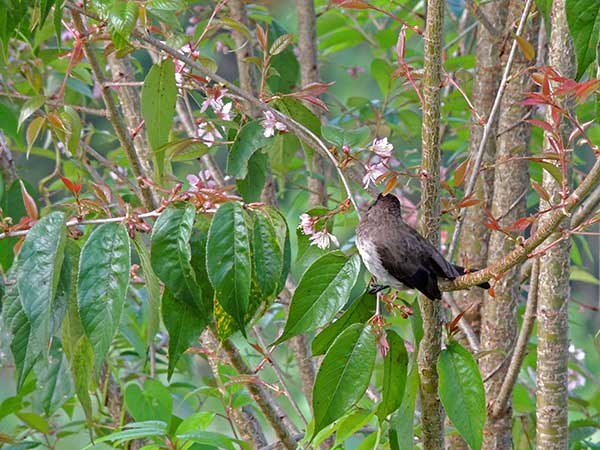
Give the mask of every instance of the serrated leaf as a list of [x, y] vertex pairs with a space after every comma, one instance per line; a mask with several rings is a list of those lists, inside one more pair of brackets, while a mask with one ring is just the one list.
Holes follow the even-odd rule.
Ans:
[[344, 129], [330, 124], [322, 126], [322, 130], [323, 138], [340, 148], [344, 146], [347, 146], [352, 149], [364, 144], [368, 140], [370, 133], [370, 129], [367, 127], [361, 127], [354, 129]]
[[129, 274], [131, 262], [131, 251], [128, 233], [123, 225], [118, 223], [107, 223], [99, 226], [91, 233], [81, 252], [79, 267], [78, 289], [78, 304], [82, 325], [95, 353], [95, 366], [97, 373], [109, 349], [113, 338], [119, 326], [129, 284]]
[[150, 257], [153, 270], [171, 291], [178, 300], [194, 304], [200, 309], [202, 306], [202, 292], [196, 280], [195, 274], [191, 264], [191, 250], [189, 242], [191, 237], [195, 214], [195, 208], [191, 205], [172, 205], [163, 211], [154, 226], [152, 236], [151, 253]]
[[207, 248], [207, 272], [212, 285], [215, 290], [215, 294], [224, 310], [233, 317], [243, 333], [245, 333], [245, 316], [248, 309], [250, 295], [251, 275], [250, 232], [247, 221], [247, 215], [242, 206], [236, 202], [222, 204], [213, 218], [208, 235]]
[[295, 291], [292, 299], [284, 331], [275, 344], [278, 344], [292, 337], [328, 324], [335, 315], [348, 300], [351, 290], [356, 281], [360, 268], [360, 263], [357, 255], [348, 258], [338, 250], [324, 255], [315, 261], [304, 274]]
[[37, 341], [42, 345], [46, 345], [62, 321], [62, 317], [58, 317], [58, 324], [55, 319], [55, 312], [64, 313], [66, 304], [58, 305], [57, 292], [64, 255], [66, 236], [65, 215], [61, 212], [54, 212], [39, 220], [30, 230], [22, 246], [19, 254], [17, 276], [17, 287], [25, 315], [30, 323]]
[[64, 111], [61, 115], [61, 118], [66, 130], [66, 146], [72, 156], [76, 153], [81, 135], [82, 125], [81, 120], [77, 112], [70, 106], [65, 106]]
[[580, 79], [585, 71], [596, 58], [596, 51], [600, 35], [600, 0], [566, 0], [565, 10], [570, 31], [573, 41], [577, 62], [577, 70], [576, 79]]
[[293, 41], [293, 34], [283, 34], [275, 39], [269, 50], [269, 54], [273, 56], [277, 55], [283, 52]]
[[280, 247], [274, 227], [266, 214], [257, 209], [254, 213], [253, 250], [252, 261], [257, 284], [261, 292], [263, 298], [269, 299], [275, 296], [277, 287], [280, 279], [283, 268], [283, 248]]
[[22, 124], [36, 111], [42, 106], [46, 103], [46, 97], [42, 96], [35, 96], [26, 101], [21, 108], [19, 115], [18, 124], [17, 130], [19, 130]]
[[37, 392], [41, 398], [41, 404], [47, 417], [49, 417], [69, 399], [74, 394], [72, 378], [69, 375], [69, 369], [67, 360], [65, 355], [61, 348], [60, 339], [54, 339], [49, 354], [49, 358], [41, 364], [37, 364], [40, 368], [36, 370], [36, 374], [37, 382], [40, 387]]
[[[152, 149], [157, 149], [164, 145], [168, 142], [169, 134], [173, 123], [173, 119], [177, 95], [177, 88], [175, 78], [175, 66], [171, 58], [160, 63], [153, 65], [144, 81], [141, 94], [141, 112], [144, 119], [146, 129], [149, 143]], [[164, 152], [155, 153], [158, 177], [162, 177], [164, 173]]]
[[248, 163], [253, 154], [258, 150], [266, 146], [270, 143], [269, 138], [264, 136], [264, 130], [259, 120], [255, 120], [248, 123], [241, 128], [235, 139], [228, 156], [226, 173], [238, 179], [243, 179], [247, 176], [248, 170]]
[[402, 338], [397, 333], [392, 330], [387, 330], [387, 339], [389, 346], [389, 350], [384, 359], [384, 368], [382, 394], [382, 399], [377, 409], [377, 416], [382, 420], [399, 408], [403, 400], [407, 375], [408, 359], [408, 355]]
[[257, 151], [249, 158], [247, 166], [247, 173], [245, 178], [236, 181], [236, 185], [245, 202], [250, 203], [260, 201], [262, 192], [267, 178], [269, 159], [267, 155], [261, 151]]
[[131, 1], [119, 0], [114, 0], [108, 18], [108, 30], [111, 34], [114, 46], [118, 50], [123, 50], [129, 43], [130, 34], [135, 26], [137, 21], [139, 7], [137, 3]]
[[440, 354], [437, 366], [439, 378], [439, 396], [449, 418], [459, 433], [472, 449], [480, 450], [483, 439], [483, 430], [486, 419], [486, 405], [484, 385], [476, 362], [472, 355], [459, 344], [453, 341]]
[[354, 324], [348, 328], [336, 339], [324, 358], [316, 378], [313, 390], [313, 408], [315, 424], [314, 434], [345, 414], [364, 394], [368, 386], [376, 356], [376, 340], [371, 331], [371, 327], [360, 324]]

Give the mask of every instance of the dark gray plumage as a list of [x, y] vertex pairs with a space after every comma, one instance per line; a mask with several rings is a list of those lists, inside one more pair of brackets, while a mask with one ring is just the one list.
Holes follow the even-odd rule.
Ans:
[[[432, 300], [441, 299], [441, 292], [438, 285], [438, 278], [443, 278], [451, 280], [465, 273], [464, 268], [455, 265], [447, 261], [437, 249], [414, 229], [404, 222], [401, 215], [401, 208], [399, 200], [393, 195], [380, 195], [363, 216], [357, 228], [356, 237], [356, 244], [363, 261], [368, 270], [377, 278], [378, 283], [398, 289], [416, 289]], [[485, 283], [479, 287], [489, 288], [489, 284]]]

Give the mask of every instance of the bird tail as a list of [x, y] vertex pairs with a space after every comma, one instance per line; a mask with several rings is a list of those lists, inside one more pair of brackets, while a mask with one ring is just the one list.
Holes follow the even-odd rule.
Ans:
[[[453, 265], [455, 269], [459, 272], [460, 275], [464, 275], [468, 273], [477, 272], [480, 269], [471, 269], [467, 272], [464, 267], [456, 265]], [[485, 283], [478, 284], [477, 286], [484, 289], [488, 289], [492, 286], [487, 282], [483, 282]]]

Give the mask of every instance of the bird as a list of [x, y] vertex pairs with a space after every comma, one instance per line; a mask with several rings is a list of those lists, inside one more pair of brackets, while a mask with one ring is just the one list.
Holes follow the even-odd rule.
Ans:
[[[379, 284], [372, 286], [371, 293], [376, 293], [389, 287], [399, 290], [416, 289], [432, 300], [440, 300], [442, 296], [438, 283], [439, 279], [452, 280], [466, 273], [465, 269], [446, 260], [439, 250], [403, 220], [400, 201], [394, 194], [379, 194], [376, 200], [362, 216], [356, 230], [356, 246], [367, 269], [377, 280]], [[484, 289], [490, 289], [488, 282], [477, 285]]]

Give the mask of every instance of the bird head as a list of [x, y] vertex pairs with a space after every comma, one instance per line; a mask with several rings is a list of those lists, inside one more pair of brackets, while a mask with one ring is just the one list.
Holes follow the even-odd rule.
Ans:
[[401, 205], [399, 199], [395, 195], [391, 194], [384, 195], [380, 193], [374, 203], [370, 207], [368, 211], [369, 213], [373, 214], [388, 213], [400, 215], [401, 213]]

